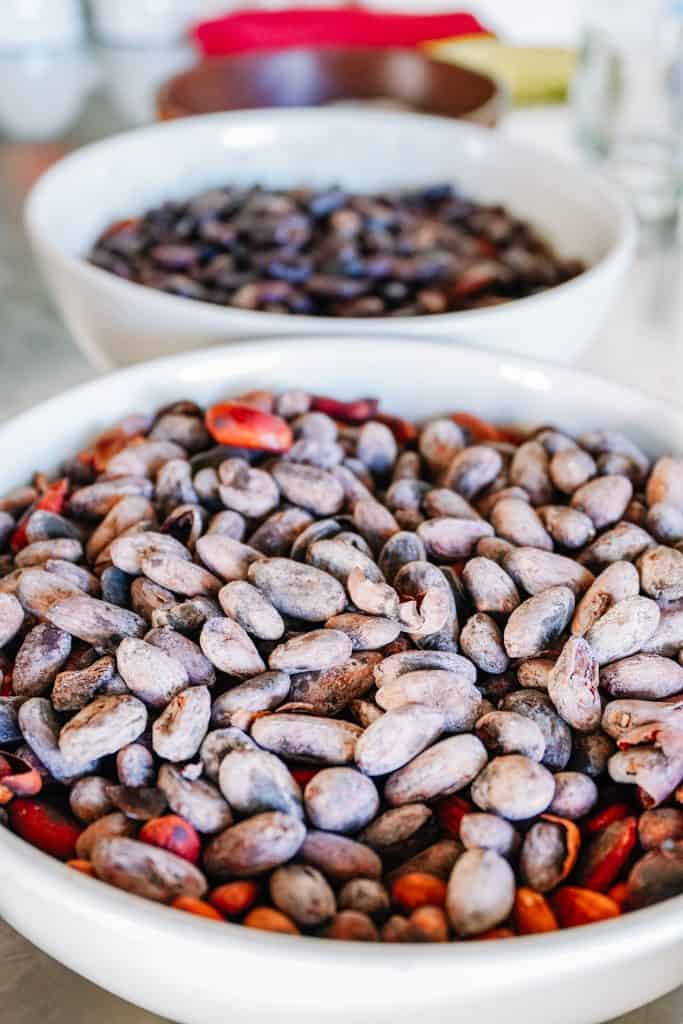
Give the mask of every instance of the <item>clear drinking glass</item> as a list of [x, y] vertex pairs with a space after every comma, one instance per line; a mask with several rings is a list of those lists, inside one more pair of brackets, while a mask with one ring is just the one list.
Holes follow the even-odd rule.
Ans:
[[603, 162], [605, 171], [619, 181], [630, 193], [642, 222], [676, 223], [682, 195], [683, 173], [683, 0], [592, 0], [586, 5], [578, 64], [572, 90], [575, 124], [579, 143], [589, 156]]

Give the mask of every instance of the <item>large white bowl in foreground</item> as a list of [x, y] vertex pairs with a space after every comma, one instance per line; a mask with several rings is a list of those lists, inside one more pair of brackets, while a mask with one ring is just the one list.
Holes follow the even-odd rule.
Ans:
[[[130, 896], [63, 867], [0, 827], [0, 911], [12, 925], [50, 955], [109, 990], [182, 1024], [451, 1024], [549, 1024], [593, 1024], [655, 998], [683, 981], [683, 896], [616, 921], [550, 935], [499, 942], [462, 943], [439, 946], [377, 946], [270, 935], [198, 919]], [[416, 417], [464, 407], [497, 419], [554, 423], [573, 432], [596, 425], [623, 429], [651, 451], [683, 449], [683, 414], [624, 389], [571, 370], [426, 341], [330, 337], [326, 345], [318, 337], [305, 341], [266, 341], [215, 348], [130, 368], [64, 394], [0, 427], [0, 446], [6, 457], [0, 469], [0, 492], [25, 480], [36, 467], [49, 468], [121, 414], [185, 397], [205, 402], [250, 388], [300, 386], [345, 397], [377, 393], [388, 410]]]
[[[572, 362], [596, 334], [616, 296], [633, 251], [635, 233], [632, 218], [612, 188], [587, 171], [511, 141], [505, 135], [449, 119], [383, 111], [316, 109], [242, 112], [184, 119], [131, 132], [81, 149], [52, 167], [34, 187], [26, 207], [26, 226], [45, 276], [71, 331], [87, 354], [100, 366], [121, 365], [230, 339], [278, 334], [383, 333], [439, 334], [475, 345], [563, 362]], [[339, 183], [350, 189], [364, 191], [416, 186], [443, 181], [455, 183], [467, 196], [501, 203], [536, 226], [562, 255], [581, 258], [590, 269], [562, 286], [500, 306], [434, 316], [345, 320], [252, 312], [171, 296], [121, 279], [87, 263], [85, 257], [99, 233], [113, 221], [141, 213], [169, 198], [188, 198], [203, 188], [231, 183], [283, 187]]]

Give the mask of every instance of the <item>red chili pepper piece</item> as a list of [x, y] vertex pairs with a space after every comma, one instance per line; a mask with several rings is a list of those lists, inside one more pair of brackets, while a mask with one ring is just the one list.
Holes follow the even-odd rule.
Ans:
[[482, 260], [482, 262], [474, 264], [463, 271], [458, 277], [451, 289], [451, 293], [454, 298], [465, 298], [483, 291], [497, 281], [498, 269], [495, 263], [491, 261]]
[[623, 819], [630, 815], [631, 809], [626, 803], [615, 803], [603, 808], [583, 823], [583, 831], [585, 835], [592, 835], [602, 830], [612, 823]]
[[459, 838], [461, 821], [465, 815], [473, 812], [475, 808], [469, 801], [461, 797], [454, 795], [439, 801], [435, 806], [437, 816], [442, 829], [452, 838]]
[[488, 259], [495, 259], [497, 255], [497, 251], [495, 245], [488, 239], [482, 236], [479, 237], [474, 239], [479, 255]]
[[171, 906], [176, 909], [198, 916], [218, 921], [223, 922], [224, 918], [218, 910], [206, 901], [190, 896], [179, 896], [172, 901]]
[[245, 406], [267, 413], [271, 413], [273, 409], [274, 399], [273, 392], [261, 389], [254, 389], [233, 398], [233, 402]]
[[7, 697], [13, 695], [13, 689], [12, 678], [13, 676], [12, 669], [8, 669], [3, 672], [2, 682], [0, 685], [0, 697]]
[[139, 840], [161, 848], [173, 853], [194, 864], [198, 862], [201, 851], [201, 842], [198, 834], [194, 827], [185, 819], [177, 815], [167, 815], [146, 821], [139, 834]]
[[624, 908], [628, 898], [629, 892], [628, 882], [621, 882], [609, 889], [607, 894], [609, 898], [613, 900], [620, 908]]
[[312, 396], [311, 405], [311, 410], [324, 413], [333, 418], [352, 424], [360, 424], [376, 418], [379, 406], [378, 398], [365, 398], [347, 402], [340, 401], [326, 396]]
[[296, 781], [303, 789], [307, 784], [320, 770], [319, 768], [298, 767], [300, 768], [291, 768], [291, 774]]
[[494, 441], [499, 441], [503, 440], [502, 433], [500, 429], [492, 424], [466, 411], [459, 411], [450, 415], [451, 420], [469, 432], [473, 441], [479, 442]]
[[621, 911], [619, 905], [607, 896], [584, 888], [569, 886], [557, 888], [551, 896], [552, 905], [562, 928], [574, 927], [594, 923], [619, 916]]
[[53, 807], [39, 800], [17, 798], [9, 804], [7, 810], [10, 828], [23, 839], [44, 852], [60, 860], [66, 861], [75, 858], [75, 844], [82, 830], [74, 821]]
[[68, 478], [62, 478], [50, 484], [45, 492], [22, 516], [10, 539], [11, 550], [15, 553], [19, 551], [27, 545], [26, 529], [29, 517], [34, 511], [43, 510], [59, 514], [63, 510], [69, 488], [69, 482]]
[[78, 459], [85, 464], [92, 466], [97, 473], [104, 472], [109, 461], [119, 452], [128, 447], [144, 440], [144, 435], [140, 434], [130, 435], [120, 428], [115, 428], [98, 438], [92, 447], [83, 451], [78, 455]]
[[132, 413], [99, 435], [91, 445], [78, 454], [77, 459], [86, 465], [92, 466], [97, 473], [103, 472], [109, 460], [120, 451], [129, 446], [144, 441], [146, 433], [150, 425], [150, 418], [142, 414]]
[[494, 928], [470, 937], [467, 941], [488, 941], [502, 939], [514, 938], [516, 933], [512, 929], [505, 927], [498, 928]]
[[293, 442], [293, 433], [288, 423], [280, 417], [246, 406], [231, 402], [224, 402], [212, 406], [207, 410], [205, 420], [208, 431], [217, 443], [221, 444], [273, 452], [282, 452], [288, 450]]
[[128, 218], [117, 220], [107, 227], [98, 240], [102, 241], [121, 233], [136, 228], [140, 222], [139, 218]]
[[208, 899], [212, 906], [221, 913], [229, 917], [239, 917], [251, 907], [258, 897], [260, 892], [259, 885], [255, 882], [247, 880], [238, 880], [221, 885], [209, 894]]
[[511, 425], [504, 425], [496, 428], [501, 441], [510, 443], [518, 446], [522, 444], [528, 436], [523, 430]]
[[583, 887], [599, 892], [607, 892], [625, 868], [636, 843], [637, 835], [637, 818], [629, 817], [611, 823], [594, 836], [586, 850], [579, 868], [578, 880]]
[[16, 796], [27, 797], [37, 795], [42, 790], [43, 782], [41, 775], [36, 768], [22, 758], [11, 754], [6, 753], [0, 756], [0, 805], [6, 805]]
[[385, 424], [392, 432], [397, 442], [401, 445], [406, 445], [415, 441], [417, 437], [417, 430], [413, 424], [408, 421], [393, 415], [382, 413], [377, 413], [372, 418], [376, 421]]

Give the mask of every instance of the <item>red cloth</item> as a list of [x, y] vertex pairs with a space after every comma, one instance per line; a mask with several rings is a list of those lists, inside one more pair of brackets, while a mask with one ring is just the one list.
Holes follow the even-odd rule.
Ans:
[[413, 47], [425, 41], [457, 36], [486, 35], [491, 33], [472, 15], [465, 12], [424, 15], [385, 13], [349, 8], [294, 8], [286, 10], [238, 12], [196, 25], [192, 33], [196, 43], [205, 56], [217, 56], [252, 51], [331, 46], [394, 47]]

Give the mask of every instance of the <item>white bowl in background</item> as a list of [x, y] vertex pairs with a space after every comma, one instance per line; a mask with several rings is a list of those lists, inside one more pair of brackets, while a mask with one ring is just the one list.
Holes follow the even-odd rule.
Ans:
[[[119, 365], [231, 339], [280, 334], [401, 333], [444, 336], [478, 346], [571, 363], [593, 339], [617, 293], [634, 250], [635, 222], [613, 188], [586, 170], [514, 142], [502, 134], [453, 120], [409, 113], [325, 108], [300, 110], [266, 110], [210, 115], [151, 126], [87, 146], [57, 163], [37, 182], [26, 204], [26, 226], [46, 278], [67, 323], [82, 348], [101, 367]], [[411, 318], [346, 319], [276, 314], [241, 310], [173, 296], [124, 280], [89, 264], [85, 258], [100, 232], [114, 220], [140, 214], [167, 199], [188, 198], [206, 187], [260, 183], [268, 187], [325, 186], [334, 183], [359, 191], [415, 186], [447, 180], [475, 199], [504, 203], [515, 215], [530, 220], [563, 256], [582, 258], [588, 271], [558, 287], [495, 307]]]
[[[68, 869], [0, 827], [0, 911], [11, 925], [55, 959], [117, 995], [184, 1024], [385, 1024], [442, 1024], [473, 1021], [483, 1024], [548, 1024], [592, 1024], [642, 1005], [683, 982], [683, 896], [614, 921], [578, 929], [499, 942], [467, 942], [439, 946], [355, 944], [269, 934], [195, 918], [127, 894]], [[256, 387], [301, 387], [346, 398], [377, 394], [386, 410], [417, 418], [462, 407], [499, 421], [551, 422], [574, 433], [595, 426], [622, 429], [649, 451], [683, 451], [683, 412], [581, 372], [421, 339], [355, 338], [333, 336], [296, 341], [279, 339], [226, 345], [137, 366], [96, 380], [42, 404], [0, 427], [0, 448], [13, 454], [0, 467], [0, 493], [27, 480], [36, 468], [49, 469], [122, 415], [185, 397], [206, 403]]]

